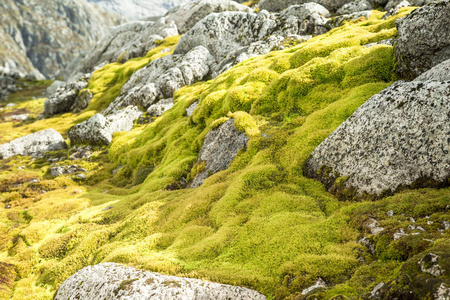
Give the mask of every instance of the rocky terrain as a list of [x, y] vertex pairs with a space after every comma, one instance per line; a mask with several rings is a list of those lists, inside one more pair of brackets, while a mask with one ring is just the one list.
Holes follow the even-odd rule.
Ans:
[[[44, 53], [33, 48], [25, 61], [8, 62], [0, 73], [0, 299], [366, 299], [450, 299], [450, 122], [450, 40], [450, 0], [263, 1], [194, 0], [169, 10], [164, 16], [135, 20], [150, 13], [137, 1], [94, 1], [112, 11], [127, 12], [133, 21], [105, 30], [93, 23], [89, 34], [84, 31], [91, 15], [82, 11], [91, 4], [33, 2], [34, 11], [20, 22], [36, 25], [41, 49], [47, 49], [55, 41], [71, 49], [72, 62], [62, 53], [39, 58], [41, 69], [30, 59]], [[48, 30], [70, 24], [83, 41], [96, 42], [83, 51]], [[1, 19], [16, 19], [21, 0], [0, 5], [11, 11]], [[33, 16], [44, 15], [56, 8], [61, 18], [44, 24]], [[26, 38], [13, 21], [4, 40]], [[37, 80], [57, 73], [61, 81]], [[103, 12], [106, 23], [118, 20]], [[82, 6], [69, 14], [71, 4]], [[155, 15], [161, 6], [153, 2]]]

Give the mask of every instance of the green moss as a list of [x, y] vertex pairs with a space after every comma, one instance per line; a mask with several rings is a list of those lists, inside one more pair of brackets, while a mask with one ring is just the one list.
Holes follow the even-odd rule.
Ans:
[[[214, 79], [182, 88], [174, 94], [175, 106], [148, 125], [137, 126], [130, 132], [116, 134], [107, 151], [93, 157], [87, 167], [94, 182], [78, 184], [67, 177], [55, 178], [55, 189], [21, 203], [9, 210], [0, 210], [0, 259], [15, 266], [18, 274], [13, 299], [26, 299], [28, 294], [48, 300], [61, 282], [83, 267], [103, 262], [118, 262], [153, 271], [198, 278], [255, 288], [272, 299], [303, 297], [299, 294], [321, 276], [330, 288], [315, 292], [318, 299], [339, 297], [356, 298], [367, 294], [381, 281], [389, 283], [393, 295], [409, 284], [407, 276], [418, 276], [417, 261], [432, 247], [446, 247], [449, 237], [449, 232], [439, 233], [443, 221], [450, 221], [445, 209], [450, 202], [448, 189], [405, 190], [378, 201], [346, 202], [327, 192], [322, 183], [303, 177], [303, 166], [312, 151], [364, 102], [396, 80], [393, 70], [394, 60], [392, 46], [363, 47], [366, 43], [395, 36], [395, 17], [382, 21], [382, 12], [374, 12], [370, 19], [347, 23], [342, 27], [283, 51], [276, 51], [243, 62]], [[88, 84], [95, 97], [87, 109], [79, 114], [70, 113], [18, 127], [17, 132], [10, 133], [10, 124], [0, 128], [10, 138], [42, 128], [54, 126], [63, 133], [72, 125], [84, 120], [110, 103], [133, 72], [164, 54], [160, 50], [176, 45], [177, 37], [167, 39], [143, 58], [132, 59], [122, 64], [113, 63], [97, 71]], [[209, 177], [202, 186], [195, 189], [181, 189], [181, 183], [204, 170], [204, 164], [196, 162], [206, 134], [232, 117], [238, 130], [245, 131], [250, 138], [247, 148], [239, 152], [227, 169]], [[51, 164], [44, 160], [33, 161], [29, 158], [13, 158], [0, 167], [2, 200], [14, 192], [22, 195], [22, 188], [12, 189], [15, 182], [25, 185], [27, 179], [45, 177]], [[393, 234], [401, 228], [407, 228], [410, 216], [427, 231], [418, 238], [413, 235], [394, 241]], [[385, 230], [373, 237], [363, 225], [369, 218], [375, 218]], [[337, 178], [333, 183], [340, 191], [348, 180], [323, 167], [321, 171]], [[355, 241], [367, 236], [376, 246], [376, 255]], [[191, 117], [186, 117], [186, 109], [197, 100], [200, 104]], [[24, 107], [42, 107], [43, 100], [23, 102]], [[427, 288], [418, 290], [418, 296], [439, 282], [435, 281]], [[27, 171], [18, 172], [17, 165], [25, 165]], [[388, 210], [395, 211], [394, 217], [387, 217]], [[124, 166], [114, 174], [110, 173], [119, 165]], [[426, 243], [423, 239], [432, 239], [436, 243]]]

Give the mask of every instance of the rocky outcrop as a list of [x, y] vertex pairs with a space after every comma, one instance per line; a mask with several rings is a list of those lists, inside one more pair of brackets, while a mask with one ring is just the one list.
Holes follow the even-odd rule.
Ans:
[[191, 1], [189, 0], [87, 0], [87, 1], [97, 5], [105, 10], [118, 14], [124, 17], [129, 20], [137, 20], [149, 17], [162, 16], [170, 9]]
[[172, 55], [163, 57], [154, 61], [144, 68], [133, 74], [130, 79], [122, 88], [120, 96], [113, 101], [103, 113], [110, 114], [122, 107], [130, 105], [138, 105], [146, 109], [161, 99], [168, 99], [172, 98], [174, 92], [185, 85], [191, 85], [196, 81], [203, 80], [210, 72], [210, 66], [214, 60], [206, 48], [201, 46], [193, 49], [185, 55]]
[[253, 290], [245, 288], [203, 281], [198, 279], [181, 278], [173, 276], [169, 276], [128, 267], [114, 263], [103, 263], [98, 265], [86, 267], [70, 277], [64, 282], [60, 286], [54, 298], [56, 300], [69, 299], [152, 299], [157, 300], [170, 299], [174, 300], [191, 299], [217, 300], [224, 299], [249, 300], [265, 300], [266, 297]]
[[0, 27], [0, 39], [3, 45], [0, 54], [0, 65], [12, 70], [16, 70], [23, 76], [30, 74], [39, 79], [54, 77], [56, 73], [72, 60], [83, 49], [87, 49], [90, 45], [108, 32], [110, 26], [118, 24], [121, 19], [117, 16], [109, 14], [82, 0], [57, 0], [53, 1], [41, 0], [23, 0], [21, 1], [0, 1], [1, 20]]
[[319, 4], [313, 3], [293, 6], [280, 13], [274, 14], [263, 11], [259, 13], [227, 12], [209, 15], [196, 24], [193, 28], [183, 35], [177, 45], [174, 53], [179, 54], [187, 53], [191, 49], [198, 46], [204, 46], [214, 57], [217, 63], [213, 67], [212, 77], [216, 76], [240, 62], [253, 56], [266, 54], [283, 41], [285, 37], [294, 36], [306, 39], [327, 32], [326, 24], [328, 20], [329, 11]]
[[65, 86], [67, 84], [63, 81], [57, 80], [55, 80], [46, 90], [43, 94], [48, 97], [49, 96], [53, 95], [58, 89]]
[[[408, 0], [410, 6], [423, 6], [428, 4], [434, 1], [435, 0]], [[391, 0], [386, 4], [385, 9], [387, 11], [388, 11], [394, 8], [400, 4], [402, 2], [406, 0]]]
[[145, 56], [148, 51], [156, 47], [160, 41], [167, 37], [178, 35], [178, 31], [174, 22], [167, 22], [164, 17], [154, 22], [152, 21], [135, 21], [111, 28], [108, 34], [103, 38], [89, 51], [76, 58], [77, 63], [70, 64], [67, 69], [61, 73], [65, 80], [72, 80], [81, 74], [90, 73], [99, 65], [119, 61], [123, 62], [132, 58]]
[[293, 5], [297, 5], [314, 2], [324, 6], [329, 10], [335, 12], [344, 5], [348, 3], [352, 2], [352, 0], [317, 0], [313, 1], [309, 0], [280, 0], [276, 1], [270, 0], [262, 0], [259, 5], [260, 9], [262, 9], [270, 11], [277, 12], [281, 11]]
[[129, 131], [133, 128], [135, 120], [139, 118], [142, 113], [136, 106], [129, 106], [106, 117], [101, 114], [96, 114], [88, 120], [76, 125], [70, 129], [69, 134], [71, 145], [81, 144], [104, 145], [111, 144], [113, 132]]
[[336, 14], [338, 15], [351, 14], [357, 12], [369, 10], [373, 10], [372, 4], [367, 0], [358, 0], [351, 2], [344, 5], [338, 10]]
[[412, 79], [436, 65], [450, 58], [450, 22], [447, 20], [450, 13], [450, 0], [439, 0], [416, 10], [404, 18], [397, 21], [398, 36], [395, 54], [398, 62], [397, 71], [405, 77]]
[[60, 88], [44, 102], [44, 115], [48, 117], [57, 114], [72, 111], [80, 111], [85, 108], [86, 108], [92, 98], [92, 94], [87, 90], [83, 90], [87, 88], [89, 79], [90, 79], [90, 74], [86, 74], [75, 81], [67, 84]]
[[212, 13], [218, 13], [228, 11], [233, 11], [250, 12], [254, 11], [247, 6], [237, 3], [233, 1], [225, 0], [198, 0], [188, 3], [170, 11], [166, 16], [167, 21], [174, 22], [177, 26], [179, 33], [183, 34], [193, 27], [194, 25], [205, 17]]
[[249, 140], [246, 134], [240, 131], [235, 128], [233, 119], [229, 119], [223, 124], [217, 128], [209, 131], [205, 138], [204, 143], [199, 153], [198, 161], [198, 165], [204, 165], [204, 169], [195, 176], [190, 186], [194, 188], [202, 185], [203, 181], [211, 175], [226, 169], [230, 163], [235, 157], [238, 151], [246, 147]]
[[52, 129], [46, 129], [14, 140], [6, 144], [0, 145], [0, 159], [6, 159], [18, 155], [27, 156], [38, 157], [42, 156], [45, 152], [51, 151], [55, 151], [67, 148], [67, 146], [63, 138], [59, 133]]
[[346, 121], [312, 152], [304, 167], [304, 171], [307, 176], [319, 179], [331, 190], [340, 189], [356, 190], [357, 195], [366, 194], [380, 195], [387, 191], [394, 191], [403, 186], [421, 187], [426, 186], [447, 186], [450, 173], [450, 146], [448, 137], [450, 132], [450, 102], [445, 100], [450, 98], [450, 81], [440, 81], [448, 78], [448, 61], [414, 81], [410, 82], [399, 81], [380, 93], [372, 97], [364, 104]]

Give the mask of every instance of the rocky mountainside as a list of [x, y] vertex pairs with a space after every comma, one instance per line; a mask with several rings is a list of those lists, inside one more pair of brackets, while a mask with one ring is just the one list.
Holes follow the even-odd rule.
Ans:
[[249, 1], [242, 4], [227, 0], [196, 0], [171, 10], [164, 17], [134, 21], [117, 26], [60, 72], [65, 81], [41, 81], [23, 77], [5, 68], [0, 69], [0, 95], [8, 100], [0, 103], [0, 299], [72, 299], [256, 299], [305, 300], [309, 299], [446, 300], [450, 298], [450, 77], [450, 0], [316, 0]]
[[161, 16], [165, 15], [167, 11], [175, 7], [193, 1], [191, 0], [85, 0], [91, 3], [95, 4], [102, 8], [106, 10], [120, 15], [129, 20], [137, 20], [146, 18], [150, 17]]
[[0, 38], [2, 45], [0, 52], [0, 65], [23, 75], [31, 74], [38, 79], [52, 78], [76, 56], [106, 34], [109, 30], [110, 26], [117, 25], [121, 20], [118, 16], [109, 14], [82, 0], [57, 0], [53, 1], [37, 0], [6, 0], [0, 2]]

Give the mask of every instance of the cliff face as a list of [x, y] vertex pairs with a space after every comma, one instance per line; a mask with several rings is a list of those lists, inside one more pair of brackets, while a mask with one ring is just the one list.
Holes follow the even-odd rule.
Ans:
[[106, 10], [112, 12], [116, 13], [130, 20], [136, 20], [154, 16], [160, 16], [164, 15], [167, 11], [174, 7], [192, 1], [190, 0], [121, 0], [87, 0], [88, 2], [93, 3]]
[[116, 25], [121, 21], [120, 17], [103, 11], [91, 4], [80, 0], [57, 0], [53, 1], [39, 0], [8, 0], [0, 2], [0, 38], [3, 42], [0, 52], [0, 66], [19, 72], [21, 75], [32, 74], [39, 79], [52, 77], [81, 51], [100, 38], [108, 32], [110, 26]]

